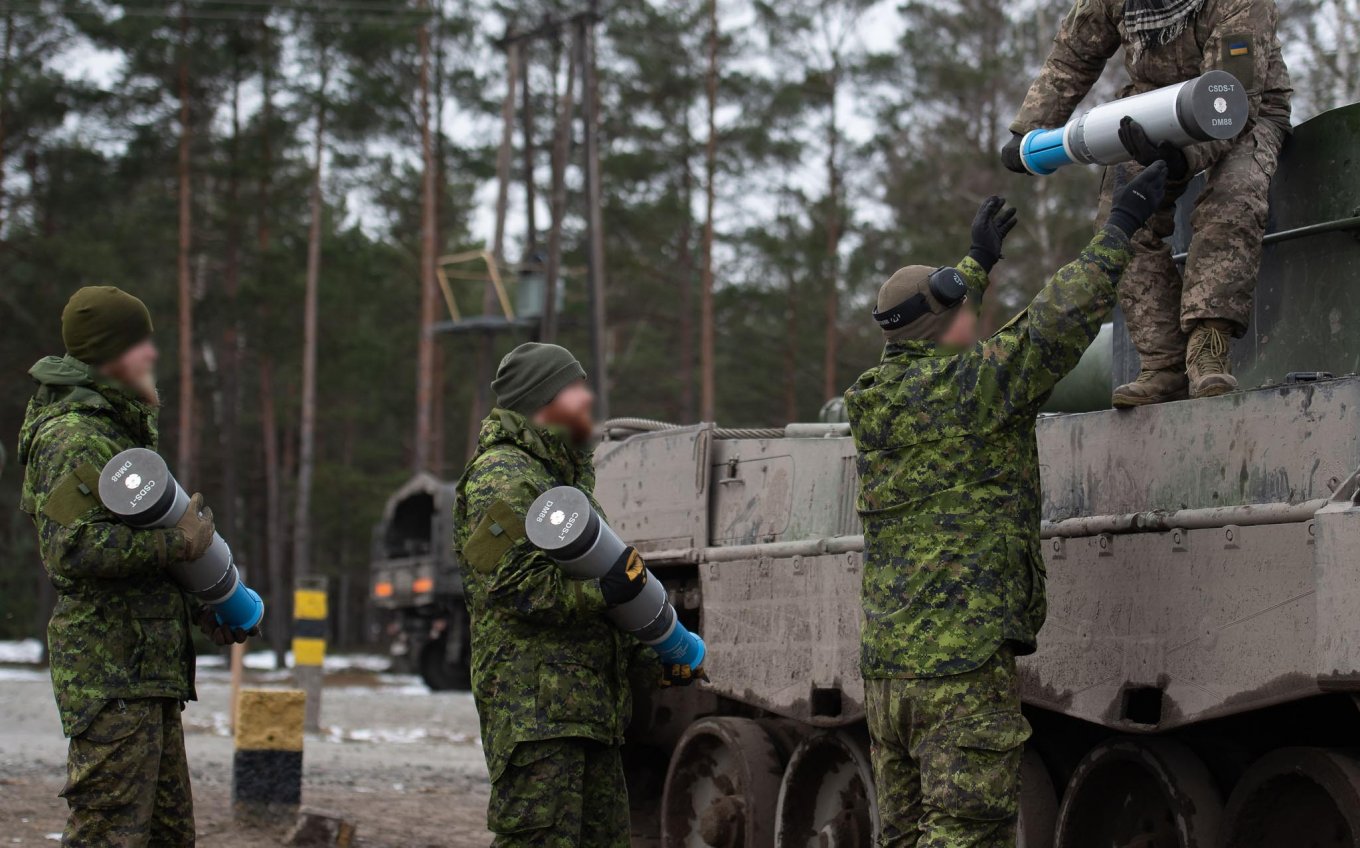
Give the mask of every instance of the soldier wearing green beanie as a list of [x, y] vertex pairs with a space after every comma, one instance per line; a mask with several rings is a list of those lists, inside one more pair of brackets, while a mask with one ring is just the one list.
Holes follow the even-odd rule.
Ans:
[[492, 386], [498, 404], [482, 424], [478, 449], [458, 484], [454, 544], [463, 568], [472, 628], [472, 681], [492, 788], [487, 818], [496, 848], [556, 845], [626, 848], [629, 844], [629, 805], [621, 758], [623, 738], [631, 713], [631, 688], [690, 682], [687, 668], [661, 668], [652, 651], [611, 624], [603, 614], [646, 580], [619, 567], [599, 580], [572, 580], [525, 538], [525, 514], [538, 494], [557, 485], [571, 485], [591, 495], [596, 480], [591, 449], [594, 395], [586, 385], [584, 369], [568, 350], [553, 344], [523, 344], [503, 358]]
[[18, 459], [24, 475], [20, 507], [34, 522], [43, 564], [59, 597], [48, 630], [51, 678], [63, 731], [69, 738], [67, 782], [62, 792], [70, 810], [62, 842], [72, 846], [193, 846], [196, 837], [180, 713], [185, 702], [195, 698], [191, 622], [208, 632], [217, 625], [213, 613], [182, 592], [166, 571], [168, 565], [200, 558], [213, 540], [213, 518], [197, 493], [176, 527], [138, 530], [119, 522], [97, 497], [100, 469], [119, 452], [134, 447], [156, 449], [158, 405], [153, 368], [158, 358], [149, 311], [139, 299], [111, 285], [81, 288], [71, 298], [61, 315], [66, 355], [44, 357], [29, 372], [38, 385], [29, 405], [20, 437]]
[[71, 297], [62, 313], [62, 337], [68, 354], [89, 365], [102, 365], [116, 358], [134, 346], [151, 338], [154, 329], [148, 309], [141, 300], [113, 286], [89, 286], [80, 289]]

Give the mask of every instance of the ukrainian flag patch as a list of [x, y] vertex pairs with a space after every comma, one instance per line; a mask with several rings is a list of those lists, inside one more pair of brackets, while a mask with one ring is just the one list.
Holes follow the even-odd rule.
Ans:
[[1236, 57], [1249, 55], [1250, 51], [1250, 45], [1248, 40], [1235, 40], [1228, 43], [1228, 52], [1229, 56]]

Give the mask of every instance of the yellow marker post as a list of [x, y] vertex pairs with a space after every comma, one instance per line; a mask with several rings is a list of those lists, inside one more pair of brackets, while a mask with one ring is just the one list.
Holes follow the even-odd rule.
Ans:
[[328, 609], [327, 584], [325, 577], [304, 577], [297, 580], [294, 598], [294, 627], [292, 644], [295, 684], [306, 693], [305, 729], [310, 732], [318, 732], [324, 671]]
[[301, 798], [303, 743], [304, 693], [296, 690], [271, 690], [245, 689], [240, 694], [232, 774], [232, 799], [234, 817], [239, 821], [254, 824], [276, 824], [288, 821], [297, 813]]

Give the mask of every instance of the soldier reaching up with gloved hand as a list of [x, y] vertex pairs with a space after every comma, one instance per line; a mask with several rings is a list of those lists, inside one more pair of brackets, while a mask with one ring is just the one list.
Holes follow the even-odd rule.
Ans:
[[[1236, 139], [1199, 143], [1182, 150], [1153, 147], [1140, 126], [1126, 124], [1119, 136], [1135, 161], [1105, 169], [1097, 223], [1105, 222], [1115, 192], [1153, 161], [1167, 160], [1170, 178], [1165, 203], [1134, 240], [1134, 256], [1120, 290], [1120, 302], [1142, 366], [1137, 380], [1114, 389], [1113, 406], [1130, 407], [1184, 398], [1220, 395], [1237, 387], [1228, 360], [1230, 338], [1243, 336], [1249, 320], [1267, 220], [1269, 187], [1281, 145], [1290, 128], [1292, 90], [1277, 34], [1278, 12], [1274, 0], [1076, 0], [1056, 35], [1050, 54], [1010, 127], [1013, 136], [1000, 153], [1008, 169], [1025, 174], [1019, 153], [1021, 137], [1032, 129], [1062, 126], [1099, 77], [1109, 59], [1122, 47], [1130, 83], [1121, 90], [1120, 98], [1150, 91], [1220, 69], [1232, 74], [1245, 86], [1249, 104], [1249, 123]], [[1192, 176], [1205, 170], [1206, 182], [1191, 219], [1194, 235], [1182, 274], [1165, 240], [1174, 230], [1174, 204]]]
[[887, 341], [881, 362], [864, 373], [844, 396], [858, 455], [859, 509], [865, 535], [861, 664], [881, 825], [880, 848], [1014, 848], [1021, 754], [1030, 729], [1020, 710], [1016, 656], [1032, 653], [1047, 609], [1040, 544], [1039, 470], [1035, 433], [1036, 415], [1059, 379], [1074, 367], [1114, 307], [1117, 283], [1133, 255], [1130, 240], [1161, 205], [1168, 167], [1159, 161], [1117, 192], [1108, 221], [1076, 260], [1059, 270], [1024, 311], [989, 339], [977, 340], [974, 312], [988, 284], [988, 276], [1016, 219], [1000, 198], [986, 200], [974, 221], [970, 253], [955, 269], [913, 265], [898, 271], [881, 287], [874, 316]]
[[39, 385], [29, 405], [20, 437], [19, 462], [25, 468], [20, 508], [34, 520], [43, 562], [58, 597], [48, 630], [51, 677], [64, 732], [69, 737], [68, 780], [61, 794], [71, 808], [62, 845], [89, 848], [193, 845], [196, 837], [180, 714], [185, 702], [194, 699], [194, 654], [189, 627], [193, 620], [219, 644], [244, 641], [248, 634], [219, 626], [212, 610], [181, 591], [165, 566], [201, 558], [213, 541], [213, 516], [197, 493], [177, 525], [166, 529], [134, 529], [117, 521], [97, 498], [100, 469], [121, 450], [156, 447], [159, 400], [153, 375], [157, 355], [149, 312], [140, 300], [110, 285], [77, 290], [62, 312], [62, 334], [68, 353], [41, 359], [29, 372]]

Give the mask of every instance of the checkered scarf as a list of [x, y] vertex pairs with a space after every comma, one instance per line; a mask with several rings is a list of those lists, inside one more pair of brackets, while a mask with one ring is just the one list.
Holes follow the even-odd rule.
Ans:
[[1206, 0], [1125, 0], [1124, 11], [1124, 24], [1129, 37], [1143, 49], [1168, 44], [1181, 35], [1203, 5]]

